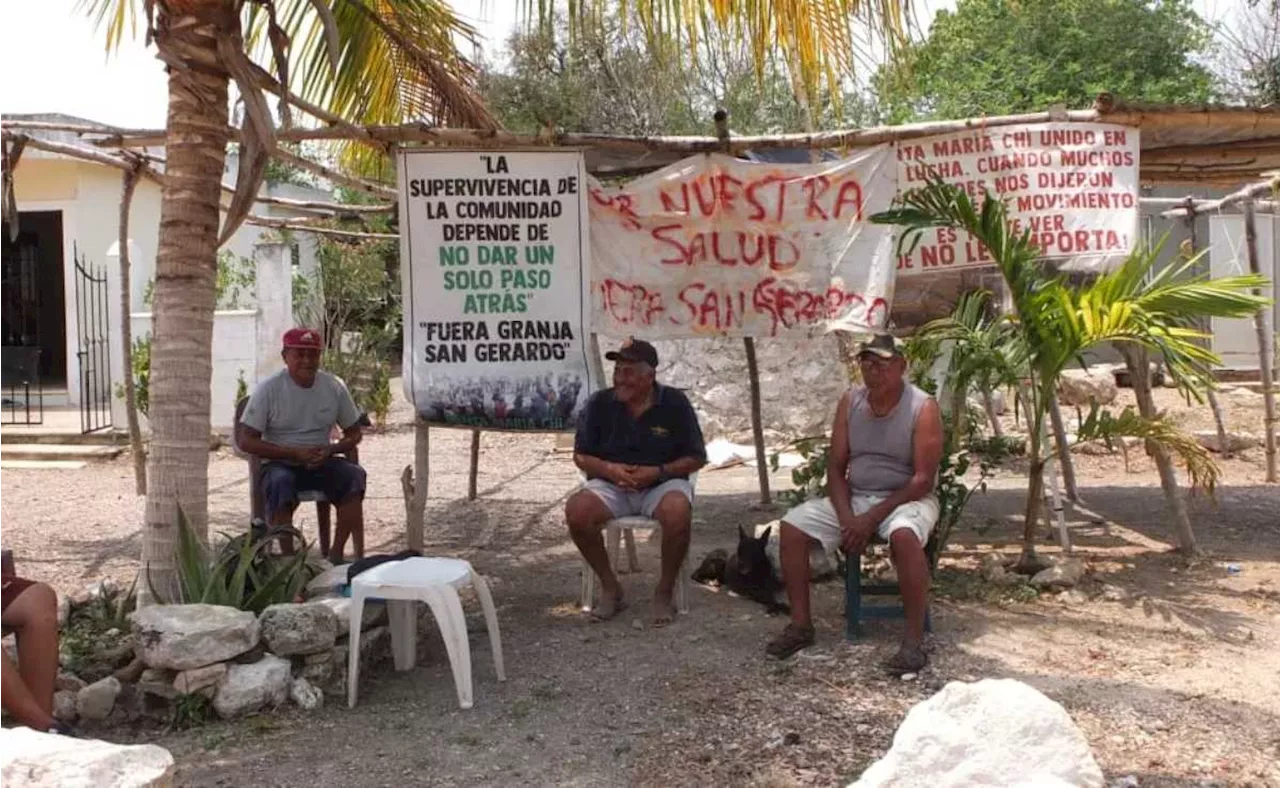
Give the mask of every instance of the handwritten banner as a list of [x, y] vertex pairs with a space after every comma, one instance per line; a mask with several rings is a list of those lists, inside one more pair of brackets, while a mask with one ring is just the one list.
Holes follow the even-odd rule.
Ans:
[[424, 419], [435, 424], [533, 431], [572, 430], [591, 390], [585, 345], [588, 285], [586, 174], [580, 151], [501, 153], [413, 150], [400, 153], [400, 214], [404, 327], [404, 392]]
[[892, 149], [884, 145], [861, 150], [839, 161], [810, 164], [753, 163], [722, 155], [697, 155], [614, 189], [592, 182], [590, 205], [593, 268], [591, 301], [594, 331], [608, 335], [671, 338], [718, 336], [769, 336], [816, 328], [864, 329], [887, 325], [894, 277], [893, 228], [871, 224], [867, 217], [889, 207], [897, 189]]
[[[1137, 235], [1139, 138], [1138, 130], [1109, 124], [1050, 123], [975, 130], [899, 143], [897, 149], [899, 189], [904, 192], [936, 177], [965, 189], [973, 198], [982, 196], [984, 188], [1006, 200], [1015, 231], [1031, 230], [1033, 240], [1047, 258], [1067, 258], [1062, 267], [1068, 270], [1099, 270], [1131, 252]], [[949, 228], [926, 231], [916, 249], [898, 259], [898, 276], [911, 276], [993, 264], [986, 248], [965, 233]]]

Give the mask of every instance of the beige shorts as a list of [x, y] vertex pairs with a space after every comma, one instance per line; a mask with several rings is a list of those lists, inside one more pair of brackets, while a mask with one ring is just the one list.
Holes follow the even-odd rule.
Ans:
[[[810, 500], [788, 511], [783, 520], [821, 543], [826, 550], [831, 551], [840, 548], [841, 532], [835, 509], [827, 498]], [[877, 534], [887, 542], [894, 531], [908, 529], [915, 533], [921, 544], [926, 544], [939, 516], [939, 503], [933, 495], [903, 504], [895, 509], [878, 525]], [[886, 496], [855, 494], [850, 501], [854, 514], [862, 514], [884, 500]]]
[[672, 479], [645, 490], [630, 490], [622, 488], [603, 479], [593, 479], [586, 482], [583, 488], [600, 498], [615, 518], [638, 516], [652, 518], [654, 512], [661, 501], [668, 493], [675, 492], [681, 494], [692, 504], [694, 495], [693, 485], [687, 479]]

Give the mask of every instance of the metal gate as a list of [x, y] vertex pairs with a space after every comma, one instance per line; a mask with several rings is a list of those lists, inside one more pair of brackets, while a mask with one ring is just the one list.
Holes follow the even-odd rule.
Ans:
[[0, 278], [3, 283], [3, 345], [0, 366], [0, 386], [3, 390], [0, 423], [32, 425], [43, 423], [44, 398], [40, 369], [41, 351], [39, 314], [41, 310], [40, 291], [37, 273], [39, 264], [38, 248], [32, 243], [15, 244], [9, 237], [7, 225], [4, 231], [3, 269]]
[[93, 266], [75, 249], [73, 253], [75, 264], [75, 287], [80, 385], [80, 412], [82, 433], [89, 433], [111, 428], [111, 389], [109, 331], [108, 286], [105, 267]]

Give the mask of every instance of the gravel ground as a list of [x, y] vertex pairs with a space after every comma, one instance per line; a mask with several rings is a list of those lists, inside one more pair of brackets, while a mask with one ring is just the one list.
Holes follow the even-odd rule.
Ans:
[[[1200, 495], [1190, 503], [1206, 558], [1189, 564], [1167, 551], [1174, 541], [1150, 459], [1132, 451], [1128, 470], [1121, 456], [1077, 457], [1082, 496], [1095, 516], [1072, 514], [1072, 538], [1092, 571], [1078, 593], [1018, 602], [972, 580], [978, 560], [987, 550], [1017, 551], [1023, 480], [1013, 468], [974, 500], [940, 572], [931, 665], [915, 682], [884, 678], [875, 665], [895, 644], [896, 625], [877, 625], [856, 645], [843, 642], [842, 588], [837, 582], [814, 586], [819, 646], [784, 664], [763, 659], [763, 643], [784, 624], [753, 603], [695, 585], [691, 613], [664, 630], [645, 628], [639, 603], [613, 623], [589, 624], [576, 611], [579, 563], [562, 527], [561, 510], [578, 477], [567, 455], [554, 452], [554, 437], [484, 435], [478, 502], [465, 501], [469, 435], [433, 430], [427, 540], [430, 553], [464, 557], [491, 578], [503, 630], [508, 682], [496, 683], [475, 600], [463, 600], [472, 616], [476, 706], [459, 711], [439, 635], [429, 634], [418, 668], [403, 674], [384, 667], [363, 672], [359, 705], [353, 711], [335, 703], [312, 715], [291, 711], [166, 735], [157, 740], [176, 754], [181, 785], [573, 785], [833, 785], [846, 783], [886, 750], [905, 711], [949, 681], [1011, 676], [1029, 682], [1066, 706], [1089, 739], [1108, 778], [1135, 775], [1143, 786], [1280, 785], [1280, 489], [1264, 485], [1260, 448], [1226, 462], [1216, 503]], [[141, 501], [134, 498], [128, 457], [76, 471], [4, 471], [2, 506], [5, 545], [14, 549], [22, 572], [70, 591], [108, 575], [128, 582], [136, 568]], [[776, 519], [782, 511], [756, 506], [755, 470], [741, 467], [701, 474], [693, 550], [697, 559], [710, 549], [733, 546], [737, 528]], [[372, 483], [367, 506], [369, 551], [393, 551], [403, 543], [403, 509], [397, 477], [412, 455], [412, 433], [401, 425], [369, 438], [361, 451]], [[243, 528], [247, 509], [244, 464], [224, 450], [211, 455], [211, 518], [220, 531]], [[1260, 397], [1225, 394], [1231, 428], [1261, 433]], [[641, 544], [642, 574], [623, 578], [633, 603], [646, 601], [656, 574], [657, 545]], [[1211, 417], [1161, 390], [1161, 406], [1188, 429], [1212, 427]], [[106, 737], [150, 741], [156, 735], [115, 732]], [[314, 513], [306, 511], [299, 522], [314, 534]]]

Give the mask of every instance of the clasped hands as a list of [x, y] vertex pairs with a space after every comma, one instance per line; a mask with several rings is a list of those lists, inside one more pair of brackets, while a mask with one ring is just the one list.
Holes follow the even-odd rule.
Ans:
[[659, 466], [644, 466], [610, 462], [605, 464], [605, 477], [611, 482], [621, 488], [631, 490], [637, 490], [646, 489], [656, 484], [661, 475], [661, 470]]
[[334, 443], [323, 446], [295, 449], [293, 453], [293, 460], [308, 469], [315, 469], [319, 467], [330, 457], [334, 454]]
[[854, 514], [847, 517], [840, 517], [839, 521], [841, 533], [841, 548], [848, 556], [859, 555], [865, 550], [868, 542], [876, 530], [878, 523], [865, 514]]

